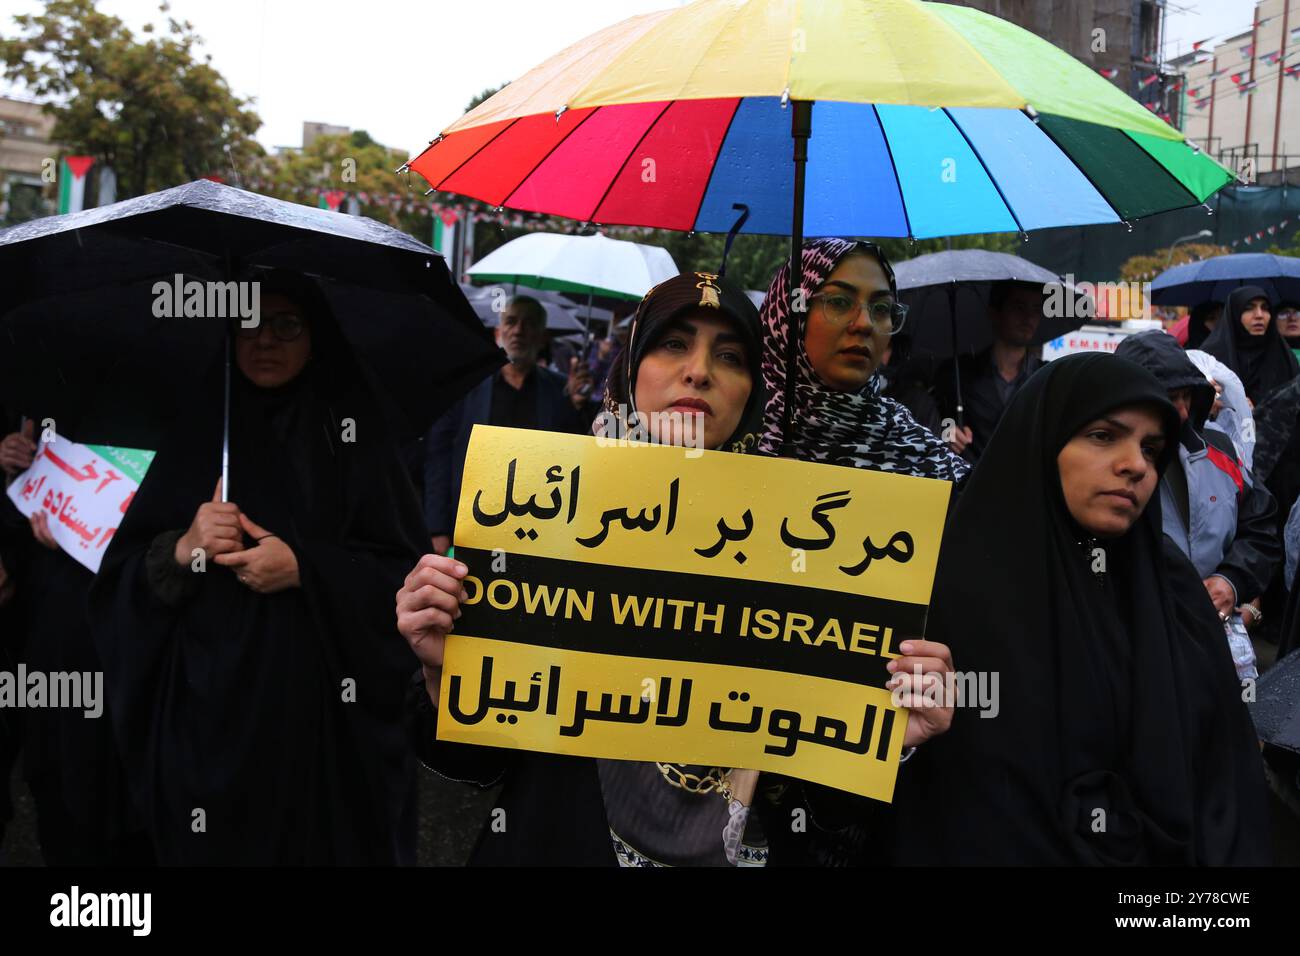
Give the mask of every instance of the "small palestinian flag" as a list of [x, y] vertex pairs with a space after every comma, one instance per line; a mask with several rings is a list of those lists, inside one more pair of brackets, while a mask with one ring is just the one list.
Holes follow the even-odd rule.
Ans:
[[1102, 76], [1108, 79], [1113, 79], [1119, 75], [1119, 68], [1099, 68], [1098, 71]]
[[1249, 58], [1253, 57], [1254, 49], [1253, 43], [1240, 47], [1240, 51], [1243, 58]]
[[94, 156], [67, 156], [61, 161], [59, 179], [59, 214], [79, 212], [84, 209], [85, 196], [84, 196], [87, 173], [94, 162]]
[[1159, 74], [1153, 74], [1142, 81], [1141, 80], [1140, 86], [1145, 87], [1149, 87], [1159, 79]]

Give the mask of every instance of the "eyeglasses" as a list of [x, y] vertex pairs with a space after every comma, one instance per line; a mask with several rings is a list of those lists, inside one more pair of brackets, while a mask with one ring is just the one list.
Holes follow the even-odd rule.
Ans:
[[268, 315], [262, 315], [259, 324], [247, 328], [241, 323], [235, 323], [235, 332], [241, 338], [248, 340], [256, 339], [260, 334], [262, 325], [267, 325], [276, 339], [282, 342], [291, 342], [299, 338], [306, 327], [304, 320], [295, 313], [276, 313]]
[[872, 325], [890, 335], [898, 333], [904, 326], [908, 312], [908, 305], [889, 299], [879, 299], [862, 304], [852, 297], [840, 292], [817, 293], [809, 298], [822, 301], [823, 310], [828, 320], [839, 325], [846, 325], [855, 319], [860, 311], [865, 311]]

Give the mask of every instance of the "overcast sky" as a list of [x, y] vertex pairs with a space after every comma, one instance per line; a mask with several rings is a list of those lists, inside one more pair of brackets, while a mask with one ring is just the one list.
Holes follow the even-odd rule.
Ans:
[[[416, 153], [440, 130], [459, 116], [470, 99], [482, 90], [518, 76], [574, 41], [627, 17], [675, 5], [673, 0], [426, 0], [360, 2], [356, 0], [171, 0], [171, 16], [191, 20], [218, 68], [239, 96], [253, 97], [264, 124], [257, 137], [268, 148], [300, 145], [303, 121], [318, 121], [367, 130], [376, 140]], [[1172, 0], [1166, 55], [1186, 51], [1194, 40], [1228, 35], [1250, 28], [1254, 0]], [[150, 20], [162, 24], [157, 0], [100, 0], [99, 9], [122, 18], [134, 31]], [[0, 0], [0, 32], [11, 34], [13, 14], [41, 10], [37, 0]]]

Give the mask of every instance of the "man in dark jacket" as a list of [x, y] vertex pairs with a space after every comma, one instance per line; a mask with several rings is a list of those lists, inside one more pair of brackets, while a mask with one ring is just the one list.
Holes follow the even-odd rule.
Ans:
[[[1007, 280], [993, 283], [989, 295], [988, 316], [994, 339], [992, 346], [973, 356], [965, 355], [956, 360], [961, 379], [963, 426], [944, 436], [952, 450], [973, 463], [978, 461], [1005, 409], [1017, 391], [1042, 364], [1033, 343], [1043, 314], [1044, 296], [1041, 286]], [[941, 415], [946, 419], [958, 420], [953, 361], [949, 359], [935, 372], [934, 395]]]
[[578, 409], [587, 403], [584, 395], [570, 396], [565, 377], [538, 365], [538, 357], [545, 338], [545, 309], [533, 298], [517, 296], [506, 306], [495, 333], [497, 344], [505, 351], [508, 363], [474, 389], [436, 421], [427, 434], [425, 444], [424, 513], [435, 552], [445, 554], [451, 544], [466, 454], [473, 425], [484, 424], [582, 434], [584, 424]]
[[[1163, 530], [1188, 557], [1197, 570], [1221, 618], [1229, 620], [1263, 593], [1283, 553], [1277, 533], [1277, 511], [1274, 499], [1262, 483], [1256, 482], [1238, 457], [1230, 438], [1207, 419], [1215, 398], [1215, 389], [1185, 354], [1173, 337], [1159, 330], [1132, 335], [1117, 348], [1116, 355], [1147, 368], [1164, 384], [1183, 421], [1179, 453], [1161, 481]], [[1246, 613], [1253, 619], [1259, 614], [1252, 606]]]

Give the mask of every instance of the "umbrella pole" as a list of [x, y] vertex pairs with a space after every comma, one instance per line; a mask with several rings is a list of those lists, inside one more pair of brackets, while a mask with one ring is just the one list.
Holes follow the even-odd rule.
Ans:
[[592, 294], [589, 289], [587, 300], [587, 308], [584, 323], [584, 355], [588, 358], [590, 357], [591, 339], [591, 329], [590, 325], [592, 305]]
[[[229, 464], [229, 448], [231, 401], [231, 380], [234, 345], [234, 334], [228, 320], [225, 324], [226, 329], [224, 355], [224, 391], [223, 430], [221, 460], [221, 502], [228, 503], [230, 499]], [[225, 278], [228, 283], [234, 280], [234, 268], [228, 249], [225, 258]], [[260, 317], [260, 285], [257, 289], [258, 314]]]
[[224, 504], [230, 500], [229, 463], [230, 412], [231, 406], [231, 373], [233, 342], [233, 338], [229, 323], [227, 323], [224, 370], [224, 400], [223, 431], [221, 461], [221, 477], [222, 491], [221, 500]]
[[791, 234], [790, 287], [790, 314], [786, 337], [786, 376], [780, 456], [794, 458], [793, 426], [793, 412], [796, 395], [795, 385], [798, 373], [798, 331], [801, 324], [797, 317], [799, 313], [806, 312], [807, 306], [802, 290], [802, 255], [805, 178], [809, 139], [811, 135], [811, 101], [791, 100], [794, 171]]
[[955, 399], [956, 405], [956, 423], [958, 427], [964, 427], [964, 407], [961, 389], [957, 332], [956, 307], [957, 286], [956, 281], [952, 280], [949, 285], [948, 291], [950, 324], [953, 352]]

